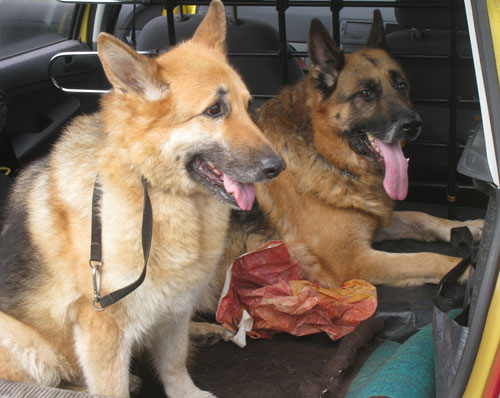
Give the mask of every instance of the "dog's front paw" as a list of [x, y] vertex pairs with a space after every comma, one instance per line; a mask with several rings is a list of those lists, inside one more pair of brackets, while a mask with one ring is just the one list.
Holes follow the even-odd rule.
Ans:
[[476, 220], [469, 220], [464, 222], [465, 226], [467, 226], [471, 232], [474, 240], [474, 242], [479, 242], [482, 236], [484, 224], [484, 220], [482, 219], [478, 219]]
[[471, 271], [471, 267], [469, 266], [464, 272], [457, 280], [458, 283], [461, 284], [466, 284], [468, 281], [470, 277]]
[[142, 384], [142, 381], [140, 377], [133, 374], [130, 374], [129, 385], [129, 390], [132, 395], [137, 394], [140, 392]]
[[190, 336], [193, 342], [197, 343], [201, 345], [212, 345], [222, 340], [228, 342], [234, 335], [232, 332], [226, 329], [219, 325], [211, 323], [205, 322], [191, 322], [190, 327]]
[[200, 390], [199, 393], [195, 394], [196, 395], [191, 395], [191, 397], [196, 398], [217, 398], [216, 396], [211, 393], [207, 391]]
[[198, 388], [191, 382], [189, 386], [175, 386], [177, 387], [170, 386], [166, 389], [166, 393], [168, 397], [173, 398], [187, 398], [185, 397], [194, 398], [217, 398], [215, 395], [207, 391], [202, 390]]

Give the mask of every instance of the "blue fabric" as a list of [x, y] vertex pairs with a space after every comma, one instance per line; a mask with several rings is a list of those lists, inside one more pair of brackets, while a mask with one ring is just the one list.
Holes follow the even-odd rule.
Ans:
[[354, 380], [346, 398], [366, 398], [376, 396], [381, 396], [393, 398], [435, 398], [434, 351], [433, 342], [432, 325], [429, 325], [415, 334], [402, 344], [390, 341], [383, 342], [368, 359]]

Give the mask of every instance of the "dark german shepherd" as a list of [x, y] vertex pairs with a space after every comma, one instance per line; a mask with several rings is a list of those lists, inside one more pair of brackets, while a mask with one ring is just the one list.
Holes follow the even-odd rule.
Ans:
[[407, 162], [400, 143], [417, 138], [421, 128], [421, 119], [410, 102], [408, 81], [401, 67], [387, 52], [381, 15], [377, 9], [366, 47], [352, 54], [345, 54], [338, 49], [318, 19], [311, 22], [308, 47], [311, 64], [310, 73], [294, 86], [284, 88], [279, 95], [262, 106], [254, 116], [257, 124], [285, 160], [288, 168], [272, 181], [257, 185], [257, 197], [260, 208], [249, 214], [233, 214], [232, 232], [229, 236], [223, 269], [242, 253], [255, 249], [271, 238], [282, 239], [309, 279], [330, 288], [353, 278], [366, 280], [374, 284], [401, 286], [438, 282], [460, 259], [433, 253], [390, 253], [374, 250], [371, 245], [376, 240], [409, 238], [426, 241], [449, 241], [451, 227], [469, 226], [476, 241], [481, 238], [483, 220], [462, 222], [445, 220], [422, 213], [393, 211], [393, 200], [404, 200], [408, 191]]

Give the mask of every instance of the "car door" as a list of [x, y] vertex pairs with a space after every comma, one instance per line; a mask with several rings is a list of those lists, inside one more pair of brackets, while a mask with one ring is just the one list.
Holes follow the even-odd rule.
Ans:
[[[4, 132], [11, 143], [15, 155], [20, 163], [26, 163], [44, 153], [58, 135], [61, 129], [70, 118], [81, 112], [92, 112], [96, 107], [98, 97], [94, 95], [74, 95], [58, 90], [50, 80], [48, 70], [50, 61], [55, 54], [68, 51], [87, 51], [92, 49], [86, 43], [91, 36], [91, 28], [92, 16], [96, 6], [85, 4], [71, 4], [59, 2], [55, 0], [0, 0], [0, 89], [6, 94], [7, 110], [7, 118]], [[53, 65], [53, 74], [59, 83], [67, 87], [91, 87], [101, 85], [102, 70], [97, 57], [80, 57], [67, 56], [58, 59]], [[2, 162], [9, 162], [4, 158]]]

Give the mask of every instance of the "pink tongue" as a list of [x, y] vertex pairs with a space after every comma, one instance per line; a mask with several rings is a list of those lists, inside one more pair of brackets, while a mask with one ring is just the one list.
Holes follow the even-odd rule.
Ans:
[[228, 193], [233, 194], [239, 207], [243, 210], [251, 210], [256, 195], [256, 191], [254, 183], [240, 183], [234, 180], [230, 177], [224, 173], [223, 177], [224, 187]]
[[404, 156], [401, 147], [400, 142], [396, 142], [392, 144], [387, 144], [375, 139], [376, 144], [380, 150], [385, 162], [385, 175], [383, 183], [384, 188], [389, 196], [394, 200], [403, 200], [406, 198], [408, 190], [408, 174], [407, 176], [408, 163]]

